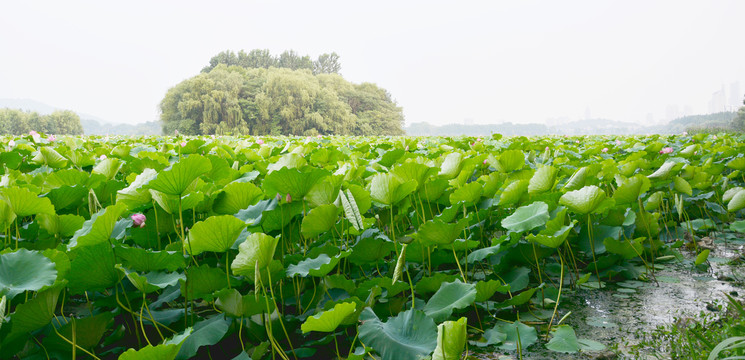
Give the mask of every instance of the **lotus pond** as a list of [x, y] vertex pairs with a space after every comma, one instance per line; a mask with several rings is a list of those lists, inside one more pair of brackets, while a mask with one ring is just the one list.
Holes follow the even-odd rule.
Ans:
[[615, 324], [598, 307], [623, 307], [633, 300], [653, 317], [660, 287], [674, 297], [721, 299], [734, 285], [703, 286], [699, 292], [676, 295], [675, 288], [689, 280], [716, 281], [711, 269], [723, 262], [706, 239], [727, 240], [730, 258], [739, 257], [745, 223], [745, 147], [742, 136], [698, 134], [694, 136], [485, 137], [139, 137], [3, 137], [1, 147], [0, 222], [0, 358], [189, 359], [367, 359], [554, 358], [624, 352], [619, 346], [635, 329], [625, 327], [608, 336]]

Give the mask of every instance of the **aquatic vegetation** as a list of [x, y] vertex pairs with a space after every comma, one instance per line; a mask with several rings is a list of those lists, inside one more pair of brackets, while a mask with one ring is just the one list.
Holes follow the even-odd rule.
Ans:
[[[0, 358], [89, 356], [95, 358], [158, 359], [215, 358], [308, 358], [457, 359], [472, 349], [497, 349], [528, 357], [536, 348], [558, 353], [597, 352], [611, 345], [580, 337], [568, 323], [572, 315], [562, 309], [563, 296], [575, 289], [604, 289], [611, 283], [630, 281], [655, 283], [658, 261], [676, 259], [677, 249], [688, 243], [694, 269], [706, 269], [711, 251], [695, 240], [715, 229], [745, 230], [741, 209], [745, 208], [745, 163], [743, 139], [734, 135], [606, 137], [420, 137], [57, 137], [52, 141], [37, 135], [3, 138], [0, 201]], [[735, 353], [740, 340], [732, 340], [715, 349]]]

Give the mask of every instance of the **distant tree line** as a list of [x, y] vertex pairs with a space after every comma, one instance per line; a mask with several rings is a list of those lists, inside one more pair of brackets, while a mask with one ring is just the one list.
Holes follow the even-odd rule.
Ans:
[[239, 66], [247, 69], [256, 68], [263, 68], [267, 69], [271, 67], [280, 68], [285, 68], [293, 70], [305, 69], [310, 70], [314, 75], [335, 73], [339, 74], [341, 67], [339, 61], [339, 57], [334, 51], [330, 54], [324, 53], [314, 60], [308, 55], [302, 56], [291, 50], [285, 51], [278, 56], [273, 56], [268, 49], [254, 49], [247, 53], [242, 50], [237, 53], [229, 50], [221, 52], [210, 59], [210, 65], [202, 69], [201, 73], [208, 73], [218, 65], [222, 64], [230, 66]]
[[745, 100], [743, 100], [743, 104], [744, 106], [740, 107], [735, 118], [733, 119], [732, 123], [732, 127], [741, 132], [745, 131], [745, 104]]
[[169, 90], [160, 104], [163, 134], [173, 134], [175, 130], [188, 135], [206, 134], [281, 135], [403, 135], [403, 113], [386, 90], [371, 83], [354, 84], [347, 81], [339, 74], [338, 56], [332, 54], [327, 58], [322, 55], [315, 63], [307, 57], [299, 57], [292, 52], [285, 52], [276, 59], [265, 50], [255, 50], [248, 53], [223, 52], [212, 58], [210, 65], [200, 74], [184, 81]]
[[79, 135], [83, 135], [83, 128], [79, 116], [74, 112], [67, 110], [61, 110], [55, 111], [48, 115], [41, 115], [35, 112], [26, 112], [21, 110], [4, 108], [0, 110], [0, 133], [4, 134], [19, 135], [28, 134], [31, 130], [48, 134], [58, 134]]

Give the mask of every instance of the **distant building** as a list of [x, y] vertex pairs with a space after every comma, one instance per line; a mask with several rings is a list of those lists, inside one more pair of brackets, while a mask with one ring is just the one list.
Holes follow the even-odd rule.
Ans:
[[709, 113], [716, 113], [723, 112], [727, 110], [727, 106], [725, 88], [723, 84], [721, 90], [713, 93], [710, 101], [709, 102]]
[[732, 108], [729, 110], [735, 111], [743, 105], [743, 98], [745, 98], [745, 94], [742, 93], [740, 89], [740, 82], [734, 82], [730, 84], [729, 104], [728, 105]]

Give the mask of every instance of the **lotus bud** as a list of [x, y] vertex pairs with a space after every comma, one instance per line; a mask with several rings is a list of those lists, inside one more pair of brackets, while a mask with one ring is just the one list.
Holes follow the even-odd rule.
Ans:
[[10, 140], [8, 144], [10, 147], [14, 147], [16, 144], [14, 140]]
[[37, 132], [32, 130], [32, 131], [29, 132], [29, 135], [31, 135], [34, 142], [39, 142], [40, 140], [40, 136]]
[[101, 160], [106, 160], [107, 158], [108, 157], [104, 154], [103, 154], [98, 158]]
[[409, 147], [408, 144], [405, 148], [405, 151], [409, 151]]
[[141, 228], [145, 226], [146, 217], [145, 215], [140, 213], [136, 213], [131, 216], [131, 218], [135, 227]]
[[683, 136], [687, 136], [688, 134], [687, 130], [686, 132], [685, 130], [682, 134]]
[[476, 142], [477, 140], [477, 142], [481, 142], [484, 140], [481, 138], [477, 138]]
[[47, 139], [47, 140], [51, 142], [56, 141], [56, 137], [53, 135], [49, 135]]
[[256, 142], [257, 144], [262, 145], [264, 144], [264, 141], [262, 139], [258, 139]]
[[174, 130], [174, 136], [178, 136], [179, 135], [179, 131], [177, 130], [178, 129]]
[[282, 198], [280, 194], [278, 192], [275, 197], [275, 198], [278, 202], [281, 201]]
[[483, 164], [486, 165], [487, 163], [487, 159], [484, 159]]
[[292, 198], [290, 194], [288, 192], [285, 197], [285, 201], [288, 203], [291, 203], [292, 202]]
[[606, 153], [608, 152], [608, 148], [606, 147], [602, 149], [601, 152]]

